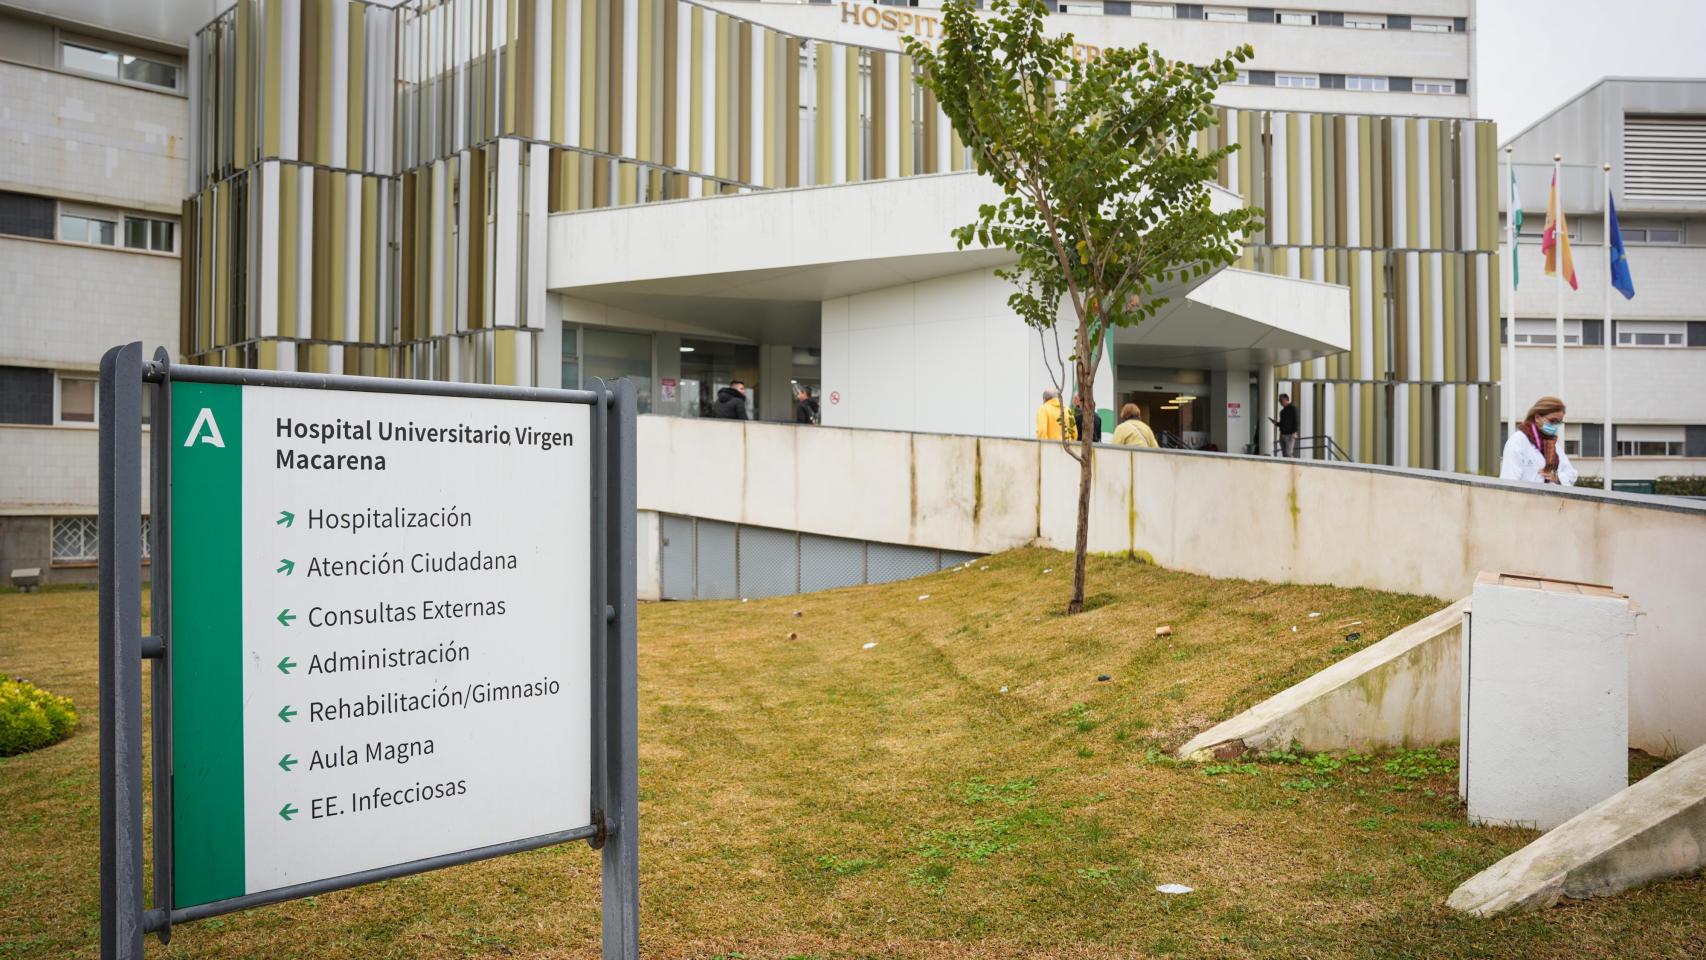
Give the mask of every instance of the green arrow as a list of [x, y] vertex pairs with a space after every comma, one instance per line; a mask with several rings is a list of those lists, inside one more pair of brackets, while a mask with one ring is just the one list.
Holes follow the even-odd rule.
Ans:
[[279, 811], [279, 815], [287, 822], [291, 821], [294, 815], [300, 811], [291, 804], [287, 802]]
[[298, 665], [286, 655], [277, 665], [278, 669], [285, 675], [289, 675], [291, 669]]
[[282, 573], [289, 575], [293, 574], [295, 563], [289, 559], [281, 559], [280, 565], [275, 572]]
[[276, 618], [282, 625], [287, 627], [291, 624], [289, 622], [297, 618], [297, 616], [289, 612], [288, 608], [284, 608]]
[[290, 772], [292, 766], [300, 762], [287, 753], [281, 759], [278, 764], [285, 772]]
[[290, 717], [296, 716], [298, 712], [293, 710], [288, 704], [279, 711], [277, 715], [284, 723], [290, 723]]
[[281, 510], [279, 519], [275, 521], [275, 525], [285, 525], [287, 528], [293, 526], [294, 516], [293, 512]]

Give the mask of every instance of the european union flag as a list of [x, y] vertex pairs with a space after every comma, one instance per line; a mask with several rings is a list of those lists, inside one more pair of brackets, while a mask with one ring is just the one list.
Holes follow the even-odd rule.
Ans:
[[1611, 284], [1627, 299], [1632, 299], [1636, 293], [1627, 260], [1625, 249], [1615, 208], [1615, 202], [1608, 197], [1610, 204], [1610, 270]]

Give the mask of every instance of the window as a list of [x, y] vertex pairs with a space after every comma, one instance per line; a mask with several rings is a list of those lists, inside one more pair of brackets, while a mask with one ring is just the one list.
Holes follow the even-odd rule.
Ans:
[[0, 192], [0, 234], [4, 234], [41, 239], [53, 239], [55, 204], [51, 199], [16, 193]]
[[175, 239], [176, 225], [173, 221], [143, 217], [127, 216], [125, 220], [124, 244], [128, 248], [170, 253], [175, 251]]
[[52, 521], [52, 537], [51, 560], [55, 563], [72, 563], [93, 562], [98, 560], [98, 519], [93, 516], [73, 516], [69, 517], [55, 517]]
[[1664, 347], [1681, 347], [1686, 345], [1686, 322], [1658, 322], [1616, 321], [1617, 346]]
[[1275, 85], [1281, 87], [1308, 88], [1318, 88], [1320, 84], [1319, 76], [1314, 74], [1277, 73], [1275, 77]]
[[[1516, 343], [1520, 345], [1533, 345], [1552, 346], [1556, 345], [1556, 321], [1552, 319], [1528, 319], [1518, 318], [1516, 328]], [[1565, 320], [1564, 325], [1564, 345], [1580, 345], [1582, 341], [1582, 322], [1578, 320]]]
[[1353, 29], [1385, 30], [1387, 25], [1384, 16], [1367, 14], [1346, 14], [1344, 18], [1344, 27]]
[[1415, 79], [1412, 84], [1412, 91], [1416, 93], [1435, 95], [1450, 95], [1455, 93], [1456, 85], [1453, 80], [1429, 79]]
[[1133, 2], [1130, 8], [1130, 16], [1154, 19], [1175, 19], [1174, 5], [1161, 3], [1149, 3]]
[[64, 241], [106, 245], [110, 246], [116, 243], [117, 225], [116, 221], [63, 213], [60, 218], [60, 239]]
[[1204, 19], [1211, 21], [1227, 22], [1248, 23], [1248, 11], [1244, 8], [1222, 7], [1207, 7], [1204, 11]]
[[96, 41], [68, 40], [60, 43], [60, 64], [64, 69], [138, 85], [169, 90], [178, 90], [180, 67], [163, 57], [144, 55], [113, 49]]
[[1389, 90], [1389, 81], [1387, 77], [1347, 75], [1345, 79], [1345, 89], [1350, 90], [1375, 91], [1384, 92]]
[[1616, 445], [1615, 457], [1679, 457], [1683, 455], [1683, 443], [1679, 441], [1631, 441], [1619, 440]]
[[1626, 425], [1615, 427], [1616, 438], [1615, 455], [1633, 457], [1680, 457], [1685, 455], [1687, 427], [1681, 426], [1643, 425]]
[[580, 389], [581, 383], [579, 357], [579, 327], [564, 325], [562, 332], [561, 351], [561, 388], [566, 389]]
[[96, 414], [96, 396], [97, 380], [91, 377], [60, 374], [58, 378], [58, 404], [56, 421], [60, 423], [94, 423]]
[[1681, 225], [1658, 227], [1620, 227], [1623, 240], [1627, 243], [1662, 244], [1682, 244], [1684, 235]]
[[1411, 30], [1418, 32], [1441, 33], [1453, 33], [1453, 22], [1448, 19], [1440, 19], [1416, 17], [1411, 20]]
[[1251, 82], [1249, 73], [1243, 70], [1239, 70], [1232, 81], [1233, 85], [1242, 86], [1247, 86]]
[[1292, 11], [1278, 11], [1277, 16], [1277, 22], [1281, 24], [1310, 26], [1316, 24], [1316, 17], [1315, 13]]
[[[51, 562], [57, 564], [92, 563], [98, 561], [99, 526], [97, 517], [93, 516], [52, 517], [51, 538]], [[142, 554], [145, 560], [151, 556], [151, 525], [149, 516], [140, 517]]]

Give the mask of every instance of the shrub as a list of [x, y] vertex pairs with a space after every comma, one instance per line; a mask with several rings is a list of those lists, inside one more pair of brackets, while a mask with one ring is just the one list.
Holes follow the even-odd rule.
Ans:
[[1596, 476], [1579, 476], [1575, 484], [1576, 487], [1590, 489], [1604, 489], [1603, 479]]
[[44, 690], [25, 680], [0, 679], [0, 756], [9, 756], [35, 750], [63, 740], [73, 732], [79, 717], [70, 698], [56, 695]]
[[1654, 492], [1659, 495], [1678, 496], [1706, 497], [1706, 476], [1662, 476], [1655, 479]]

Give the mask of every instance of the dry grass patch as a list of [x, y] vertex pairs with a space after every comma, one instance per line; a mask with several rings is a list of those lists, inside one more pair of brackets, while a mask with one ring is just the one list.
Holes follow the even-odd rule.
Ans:
[[[1173, 762], [1168, 751], [1199, 730], [1443, 605], [1443, 600], [1344, 589], [1211, 580], [1108, 557], [1091, 562], [1091, 611], [1066, 619], [1069, 556], [1019, 550], [915, 581], [761, 601], [647, 605], [641, 611], [643, 932], [648, 956], [713, 958], [989, 957], [1697, 957], [1706, 955], [1706, 881], [1696, 878], [1530, 917], [1490, 922], [1460, 920], [1438, 905], [1457, 883], [1526, 842], [1530, 833], [1463, 827], [1450, 752], [1329, 759], [1286, 757], [1202, 768]], [[572, 845], [184, 926], [160, 957], [589, 957], [597, 955], [597, 857]], [[94, 956], [96, 824], [93, 594], [0, 595], [0, 672], [20, 673], [76, 698], [86, 723], [69, 741], [0, 765], [0, 958]], [[1155, 885], [1186, 883], [1197, 892], [1163, 897]]]

